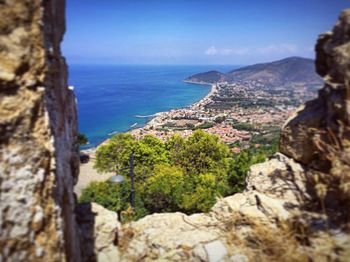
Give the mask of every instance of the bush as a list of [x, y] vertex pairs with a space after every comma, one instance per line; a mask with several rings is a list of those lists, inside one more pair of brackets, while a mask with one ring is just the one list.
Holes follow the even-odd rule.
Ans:
[[154, 174], [146, 180], [143, 189], [143, 197], [146, 208], [151, 212], [164, 212], [179, 211], [181, 210], [182, 196], [184, 192], [185, 177], [184, 174], [180, 168], [174, 167], [167, 165], [157, 165], [154, 170]]
[[84, 190], [80, 199], [81, 202], [96, 202], [113, 211], [124, 211], [129, 210], [130, 190], [130, 179], [127, 171], [121, 171], [129, 168], [130, 153], [134, 152], [135, 182], [136, 191], [135, 200], [135, 213], [132, 218], [136, 219], [149, 213], [181, 211], [190, 214], [197, 212], [207, 212], [215, 203], [217, 197], [243, 191], [245, 184], [245, 178], [250, 165], [263, 161], [271, 150], [265, 147], [257, 149], [253, 147], [243, 151], [239, 154], [232, 154], [228, 146], [220, 141], [218, 137], [207, 133], [201, 130], [197, 130], [189, 138], [183, 138], [177, 135], [164, 142], [157, 138], [150, 136], [146, 136], [137, 142], [131, 135], [119, 134], [114, 137], [106, 144], [101, 146], [96, 153], [96, 161], [95, 165], [98, 170], [103, 172], [118, 170], [125, 176], [126, 180], [122, 185], [117, 185], [107, 182], [92, 183], [89, 187]]
[[88, 187], [83, 190], [79, 200], [82, 203], [95, 202], [99, 204], [112, 211], [118, 212], [116, 211], [122, 210], [125, 200], [125, 194], [123, 194], [123, 190], [125, 193], [125, 186], [113, 183], [108, 181], [106, 182], [92, 182]]

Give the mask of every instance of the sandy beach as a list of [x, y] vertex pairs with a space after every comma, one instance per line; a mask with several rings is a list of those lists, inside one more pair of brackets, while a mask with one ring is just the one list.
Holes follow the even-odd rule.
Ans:
[[81, 163], [80, 166], [80, 172], [78, 182], [75, 186], [74, 188], [74, 192], [76, 193], [78, 197], [81, 195], [82, 190], [88, 186], [91, 182], [95, 181], [100, 182], [105, 181], [115, 174], [111, 173], [99, 173], [93, 168], [94, 162], [93, 158], [92, 160], [91, 160], [87, 163]]

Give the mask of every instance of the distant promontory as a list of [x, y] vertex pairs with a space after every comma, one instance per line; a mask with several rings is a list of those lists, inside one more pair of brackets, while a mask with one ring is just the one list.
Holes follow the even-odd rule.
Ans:
[[262, 63], [244, 67], [233, 70], [227, 73], [222, 73], [218, 71], [210, 71], [193, 75], [184, 80], [187, 82], [196, 83], [203, 83], [211, 84], [219, 82], [235, 83], [249, 81], [257, 81], [262, 85], [266, 87], [278, 87], [287, 85], [291, 83], [296, 84], [300, 84], [308, 86], [320, 86], [323, 82], [319, 75], [315, 71], [315, 67], [314, 60], [306, 58], [296, 57], [290, 57], [281, 60], [268, 63]]

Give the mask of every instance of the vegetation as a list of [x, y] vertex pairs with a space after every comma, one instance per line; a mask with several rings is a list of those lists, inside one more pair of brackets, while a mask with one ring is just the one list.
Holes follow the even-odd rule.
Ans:
[[80, 202], [96, 202], [113, 211], [125, 211], [129, 209], [130, 187], [130, 181], [128, 171], [130, 154], [134, 153], [134, 157], [136, 197], [136, 206], [133, 220], [150, 213], [159, 212], [173, 212], [178, 211], [190, 214], [198, 212], [207, 212], [215, 203], [217, 198], [242, 191], [245, 186], [245, 178], [250, 165], [263, 161], [270, 152], [264, 147], [259, 149], [252, 147], [244, 150], [238, 154], [233, 154], [227, 145], [219, 141], [218, 137], [209, 134], [201, 130], [197, 130], [189, 138], [183, 138], [177, 135], [164, 142], [152, 136], [146, 136], [138, 141], [129, 134], [117, 134], [107, 144], [100, 146], [96, 153], [95, 168], [101, 172], [119, 172], [127, 178], [123, 184], [118, 185], [108, 182], [93, 183], [82, 192]]
[[254, 127], [254, 125], [250, 123], [246, 122], [239, 122], [238, 124], [238, 122], [233, 124], [233, 128], [237, 129], [238, 130], [255, 131], [259, 130], [258, 129]]
[[77, 138], [77, 142], [79, 146], [82, 146], [88, 144], [88, 139], [85, 134], [79, 133], [78, 132]]
[[210, 122], [205, 122], [201, 124], [200, 124], [193, 128], [193, 130], [203, 129], [207, 129], [213, 127], [214, 125], [214, 123]]
[[226, 119], [226, 117], [224, 116], [218, 116], [220, 117], [215, 118], [214, 122], [217, 123], [221, 123], [225, 121]]

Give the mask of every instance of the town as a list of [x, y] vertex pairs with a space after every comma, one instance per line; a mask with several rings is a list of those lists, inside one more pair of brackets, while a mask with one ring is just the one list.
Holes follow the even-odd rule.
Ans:
[[211, 134], [217, 135], [221, 140], [231, 146], [233, 151], [238, 151], [252, 143], [257, 147], [270, 142], [278, 137], [279, 131], [282, 125], [296, 110], [301, 103], [316, 97], [316, 87], [309, 87], [304, 85], [290, 84], [276, 88], [269, 87], [262, 84], [258, 81], [246, 81], [234, 83], [219, 82], [212, 85], [212, 90], [206, 97], [187, 108], [171, 110], [171, 111], [158, 113], [145, 127], [134, 129], [129, 132], [139, 139], [146, 135], [152, 135], [164, 140], [176, 134], [185, 137], [191, 135], [194, 130], [202, 129]]

